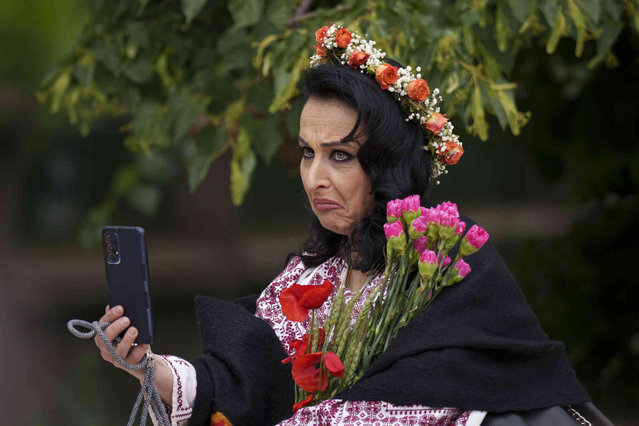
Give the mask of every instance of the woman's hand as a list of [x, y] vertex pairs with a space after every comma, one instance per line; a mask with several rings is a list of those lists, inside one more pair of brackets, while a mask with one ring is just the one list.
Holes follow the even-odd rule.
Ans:
[[[129, 327], [130, 321], [128, 318], [123, 316], [124, 311], [123, 307], [118, 305], [111, 309], [107, 306], [104, 315], [100, 318], [100, 322], [110, 322], [111, 324], [104, 331], [109, 341], [113, 341], [120, 333], [128, 328], [124, 336], [116, 348], [116, 354], [130, 364], [138, 364], [142, 360], [146, 353], [150, 348], [150, 344], [140, 344], [131, 349], [138, 333], [136, 327]], [[172, 395], [173, 377], [170, 369], [163, 358], [155, 355], [155, 382], [161, 399], [168, 405], [172, 406]], [[102, 358], [117, 367], [124, 370], [142, 382], [145, 374], [145, 370], [130, 370], [119, 364], [108, 350], [102, 339], [97, 334], [94, 340], [96, 345], [100, 350]]]
[[[124, 311], [123, 307], [118, 305], [111, 309], [107, 306], [104, 315], [100, 318], [100, 322], [110, 322], [111, 324], [104, 331], [108, 339], [116, 346], [113, 341], [120, 333], [128, 328], [124, 336], [116, 348], [116, 354], [130, 364], [138, 364], [142, 360], [146, 353], [150, 348], [150, 344], [142, 344], [138, 345], [132, 349], [132, 346], [138, 334], [136, 327], [129, 327], [130, 321], [127, 317], [123, 316]], [[120, 365], [110, 353], [102, 339], [96, 335], [94, 339], [96, 345], [100, 350], [102, 358], [117, 367], [126, 371], [142, 382], [145, 373], [143, 369], [135, 371], [126, 369], [124, 366]]]

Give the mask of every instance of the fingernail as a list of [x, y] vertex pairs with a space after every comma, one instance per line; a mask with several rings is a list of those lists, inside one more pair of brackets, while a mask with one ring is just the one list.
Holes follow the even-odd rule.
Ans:
[[123, 308], [120, 306], [116, 306], [113, 310], [114, 313], [117, 314], [122, 314], [123, 312]]
[[125, 325], [129, 324], [129, 320], [128, 317], [124, 317], [120, 319], [121, 323], [124, 325]]
[[137, 333], [138, 332], [134, 329], [129, 329], [131, 330], [127, 330], [129, 331], [127, 332], [129, 336], [135, 336]]

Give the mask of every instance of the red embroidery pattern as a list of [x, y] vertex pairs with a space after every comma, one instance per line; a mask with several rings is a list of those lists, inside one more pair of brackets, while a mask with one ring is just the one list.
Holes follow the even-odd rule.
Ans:
[[[303, 408], [297, 411], [294, 416], [282, 422], [280, 426], [324, 425], [377, 426], [387, 425], [434, 426], [465, 426], [469, 418], [471, 412], [452, 408], [434, 409], [418, 405], [404, 406], [397, 406], [381, 401], [352, 401], [328, 400], [317, 405]], [[299, 339], [310, 329], [310, 317], [303, 323], [288, 321], [281, 311], [279, 303], [279, 296], [282, 290], [298, 282], [306, 268], [299, 257], [294, 257], [287, 266], [262, 293], [257, 302], [256, 316], [267, 322], [274, 330], [289, 355], [293, 352], [287, 343], [294, 339]], [[323, 322], [329, 312], [336, 293], [346, 273], [347, 264], [341, 257], [333, 257], [317, 267], [313, 272], [307, 285], [319, 285], [326, 279], [335, 285], [335, 289], [324, 305], [317, 309], [315, 315]], [[365, 299], [376, 286], [381, 284], [381, 274], [369, 284], [353, 309], [351, 321], [355, 321]], [[352, 299], [353, 293], [346, 289], [345, 296], [347, 301]]]
[[192, 408], [184, 401], [183, 396], [182, 375], [186, 376], [184, 369], [179, 369], [175, 366], [178, 365], [184, 367], [190, 367], [191, 364], [179, 357], [168, 355], [160, 355], [170, 367], [173, 373], [173, 376], [176, 382], [173, 388], [175, 410], [168, 410], [173, 424], [179, 424], [189, 419], [192, 414]]

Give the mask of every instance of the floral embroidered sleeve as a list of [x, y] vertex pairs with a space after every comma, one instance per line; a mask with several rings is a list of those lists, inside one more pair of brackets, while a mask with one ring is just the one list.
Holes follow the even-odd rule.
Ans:
[[[190, 418], [192, 413], [192, 407], [195, 399], [197, 382], [195, 369], [189, 362], [176, 356], [168, 355], [156, 355], [164, 360], [168, 365], [173, 376], [172, 401], [172, 406], [166, 405], [167, 413], [171, 422], [171, 426], [185, 426]], [[156, 418], [151, 411], [151, 418], [154, 425], [158, 425]]]

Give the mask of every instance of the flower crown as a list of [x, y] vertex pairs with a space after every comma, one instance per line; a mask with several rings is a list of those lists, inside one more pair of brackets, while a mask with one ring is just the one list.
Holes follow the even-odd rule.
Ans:
[[437, 103], [443, 101], [437, 88], [430, 91], [427, 82], [420, 76], [421, 67], [416, 67], [416, 76], [409, 65], [404, 68], [396, 67], [384, 61], [386, 54], [375, 47], [376, 41], [367, 40], [341, 26], [332, 25], [322, 27], [316, 31], [315, 36], [317, 43], [315, 47], [316, 54], [311, 56], [310, 67], [312, 68], [322, 63], [329, 63], [346, 65], [374, 77], [382, 89], [393, 93], [394, 97], [408, 116], [405, 121], [416, 121], [424, 131], [426, 140], [423, 148], [431, 153], [434, 160], [431, 167], [430, 180], [435, 180], [438, 185], [437, 177], [447, 173], [446, 166], [456, 164], [463, 154], [464, 150], [458, 136], [453, 133], [453, 125], [445, 115], [440, 113]]

